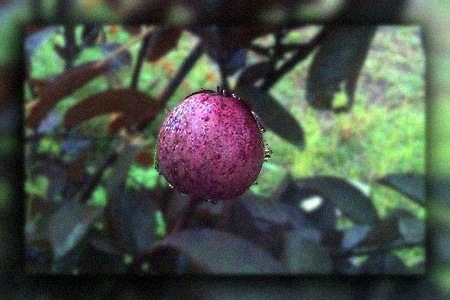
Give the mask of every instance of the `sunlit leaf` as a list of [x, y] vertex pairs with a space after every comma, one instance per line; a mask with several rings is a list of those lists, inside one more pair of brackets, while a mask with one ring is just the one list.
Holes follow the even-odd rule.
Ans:
[[324, 196], [328, 199], [348, 217], [358, 224], [373, 224], [378, 218], [377, 212], [371, 199], [366, 196], [357, 188], [352, 184], [345, 180], [337, 177], [325, 176], [318, 176], [297, 180], [298, 189], [304, 189], [312, 191], [318, 195]]
[[[310, 105], [318, 109], [332, 109], [338, 111], [347, 110], [352, 106], [357, 80], [376, 29], [375, 26], [334, 26], [322, 42], [318, 51], [315, 55], [309, 71], [306, 84], [307, 100]], [[347, 96], [346, 106], [333, 107], [333, 101], [336, 93], [338, 97], [337, 101], [341, 101], [343, 96], [339, 94], [342, 86]]]
[[237, 87], [235, 91], [236, 96], [241, 98], [249, 104], [252, 109], [258, 116], [261, 120], [263, 126], [271, 130], [282, 138], [299, 148], [303, 149], [305, 145], [304, 133], [302, 128], [295, 118], [270, 95], [267, 93], [253, 86], [248, 85]]
[[388, 186], [419, 203], [417, 204], [425, 205], [426, 200], [425, 183], [425, 179], [423, 175], [415, 173], [405, 173], [401, 174], [389, 174], [383, 178], [376, 181], [379, 183]]
[[[51, 200], [53, 200], [59, 193], [63, 191], [67, 183], [68, 177], [67, 171], [65, 166], [61, 161], [50, 158], [45, 156], [40, 160], [36, 161], [36, 165], [33, 171], [34, 174], [38, 174], [36, 178], [41, 178], [43, 175], [47, 180], [48, 184], [45, 190], [44, 198]], [[32, 182], [35, 180], [31, 177]]]
[[289, 272], [280, 263], [275, 260], [266, 252], [252, 243], [242, 238], [240, 238], [232, 234], [212, 229], [203, 229], [199, 230], [188, 230], [169, 235], [161, 244], [173, 247], [186, 254], [194, 261], [205, 268], [208, 273], [236, 275], [239, 274], [281, 274]]
[[336, 204], [332, 201], [327, 198], [321, 200], [321, 202], [319, 206], [313, 210], [308, 212], [306, 218], [309, 224], [315, 228], [322, 230], [332, 230], [336, 228], [336, 223], [337, 219], [336, 212]]
[[62, 258], [76, 246], [85, 238], [88, 231], [91, 227], [93, 223], [102, 213], [102, 209], [100, 208], [82, 204], [77, 202], [68, 202], [50, 218], [48, 226], [49, 236], [55, 260]]
[[304, 233], [300, 228], [300, 230], [286, 233], [286, 239], [283, 260], [284, 264], [288, 266], [291, 272], [295, 274], [326, 274], [332, 271], [332, 261], [325, 247], [317, 240], [306, 237]]

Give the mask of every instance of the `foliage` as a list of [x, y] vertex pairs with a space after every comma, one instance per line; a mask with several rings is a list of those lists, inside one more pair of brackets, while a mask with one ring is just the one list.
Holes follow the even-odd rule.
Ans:
[[[37, 43], [27, 54], [25, 156], [27, 205], [26, 228], [27, 268], [35, 272], [75, 273], [113, 272], [251, 274], [260, 273], [415, 274], [424, 272], [425, 207], [423, 55], [417, 27], [338, 27], [326, 26], [223, 28], [218, 26], [177, 28], [153, 26], [92, 26], [28, 28], [26, 41]], [[222, 203], [198, 202], [174, 191], [155, 170], [153, 157], [157, 132], [166, 112], [187, 95], [202, 88], [209, 89], [220, 86], [244, 99], [259, 117], [266, 131], [264, 136], [274, 153], [264, 167], [257, 184], [238, 199]], [[389, 57], [390, 70], [383, 62]]]

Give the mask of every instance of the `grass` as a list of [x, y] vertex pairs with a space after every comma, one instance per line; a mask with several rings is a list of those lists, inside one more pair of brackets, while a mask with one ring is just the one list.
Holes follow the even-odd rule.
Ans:
[[380, 27], [374, 39], [359, 80], [354, 106], [350, 112], [337, 115], [332, 113], [316, 111], [307, 105], [305, 98], [305, 82], [311, 58], [297, 66], [293, 72], [287, 75], [274, 87], [272, 94], [294, 115], [305, 131], [306, 145], [305, 151], [297, 151], [294, 147], [268, 132], [265, 137], [274, 152], [272, 162], [282, 166], [292, 166], [291, 171], [295, 178], [316, 175], [332, 175], [349, 178], [368, 183], [389, 173], [414, 171], [425, 174], [425, 59], [422, 48], [418, 44], [419, 27], [410, 26], [402, 27]]

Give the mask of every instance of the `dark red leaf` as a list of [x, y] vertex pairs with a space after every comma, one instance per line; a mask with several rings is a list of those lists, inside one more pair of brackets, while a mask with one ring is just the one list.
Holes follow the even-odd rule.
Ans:
[[76, 104], [66, 113], [64, 121], [64, 127], [68, 129], [78, 125], [82, 122], [97, 116], [109, 113], [120, 113], [121, 115], [114, 120], [114, 126], [111, 125], [110, 130], [117, 130], [121, 126], [126, 127], [130, 127], [144, 120], [150, 121], [156, 116], [163, 105], [153, 100], [149, 96], [142, 92], [132, 88], [109, 90], [92, 95]]
[[137, 163], [146, 168], [148, 168], [151, 166], [152, 166], [154, 159], [153, 155], [150, 154], [147, 149], [143, 149], [136, 154], [135, 158]]
[[85, 164], [88, 159], [90, 155], [90, 151], [88, 150], [84, 150], [84, 152], [79, 155], [75, 160], [70, 163], [67, 169], [67, 172], [71, 182], [81, 182], [84, 177], [86, 173], [85, 168]]
[[157, 34], [157, 36], [153, 36], [150, 33], [150, 39], [155, 38], [156, 40], [153, 44], [146, 56], [146, 60], [152, 62], [156, 61], [165, 55], [170, 51], [177, 46], [180, 37], [182, 32], [182, 29], [178, 27], [170, 27], [162, 30], [163, 32], [153, 33], [153, 35]]
[[51, 109], [56, 105], [57, 101], [73, 92], [91, 80], [100, 75], [107, 70], [108, 65], [104, 63], [95, 62], [91, 62], [72, 68], [51, 79], [30, 79], [30, 83], [36, 88], [38, 96], [37, 100], [30, 108], [28, 113], [27, 122], [28, 125], [33, 128], [37, 128], [40, 123]]

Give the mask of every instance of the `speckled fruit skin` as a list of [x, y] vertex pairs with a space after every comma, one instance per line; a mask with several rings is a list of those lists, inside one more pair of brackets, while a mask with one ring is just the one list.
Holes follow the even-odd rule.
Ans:
[[260, 127], [252, 112], [244, 102], [233, 95], [226, 95], [224, 91], [217, 92], [205, 90], [190, 95], [169, 113], [163, 123], [158, 136], [156, 155], [156, 161], [158, 170], [176, 190], [194, 197], [214, 200], [235, 198], [247, 190], [257, 179], [264, 161], [264, 152], [265, 148]]

